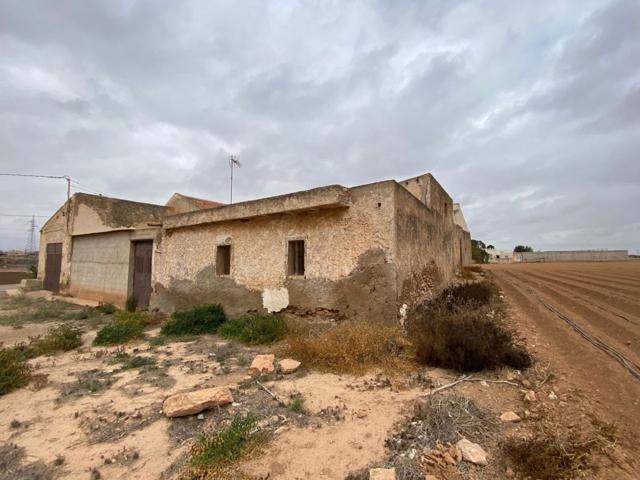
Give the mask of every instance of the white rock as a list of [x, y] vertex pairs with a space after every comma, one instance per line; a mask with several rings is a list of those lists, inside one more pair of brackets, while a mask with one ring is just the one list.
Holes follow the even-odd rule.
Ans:
[[299, 361], [292, 359], [287, 358], [280, 361], [279, 364], [280, 370], [285, 374], [289, 374], [294, 372], [299, 368], [301, 364]]
[[207, 409], [232, 403], [233, 398], [229, 388], [217, 387], [186, 393], [173, 395], [167, 398], [163, 404], [163, 411], [166, 416], [171, 417], [177, 417], [197, 414]]
[[500, 417], [500, 419], [504, 422], [519, 422], [521, 419], [517, 414], [512, 411], [510, 411], [503, 413]]
[[249, 366], [249, 371], [254, 374], [267, 373], [273, 373], [275, 370], [274, 364], [275, 356], [272, 354], [264, 354], [262, 355], [258, 355], [254, 358], [250, 367]]
[[477, 444], [470, 441], [466, 439], [462, 439], [455, 444], [461, 452], [463, 460], [474, 464], [484, 466], [488, 464], [487, 457], [487, 453]]
[[524, 396], [524, 400], [527, 402], [535, 402], [537, 399], [537, 397], [534, 391], [532, 390], [530, 390], [526, 392]]
[[396, 473], [394, 468], [387, 469], [385, 468], [374, 468], [369, 470], [369, 480], [396, 480]]
[[558, 398], [554, 391], [551, 391], [548, 396], [549, 399], [553, 401], [557, 400]]

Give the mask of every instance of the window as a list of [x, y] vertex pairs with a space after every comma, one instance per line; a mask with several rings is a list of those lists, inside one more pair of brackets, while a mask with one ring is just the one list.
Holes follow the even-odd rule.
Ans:
[[231, 251], [231, 245], [218, 245], [216, 251], [216, 275], [230, 275]]
[[305, 246], [303, 240], [288, 241], [288, 275], [304, 275], [305, 271]]

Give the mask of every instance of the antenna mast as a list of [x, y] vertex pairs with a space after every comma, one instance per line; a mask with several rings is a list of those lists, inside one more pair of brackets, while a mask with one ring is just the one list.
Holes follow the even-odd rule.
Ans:
[[241, 164], [237, 156], [231, 155], [229, 160], [230, 170], [230, 202], [228, 203], [232, 204], [233, 202], [233, 173], [234, 167], [236, 167], [240, 168]]

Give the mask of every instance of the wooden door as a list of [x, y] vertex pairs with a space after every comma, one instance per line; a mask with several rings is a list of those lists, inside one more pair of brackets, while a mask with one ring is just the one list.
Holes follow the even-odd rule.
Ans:
[[44, 289], [54, 292], [59, 292], [62, 255], [62, 243], [48, 243], [46, 246]]
[[136, 299], [138, 308], [148, 308], [151, 292], [151, 281], [152, 261], [153, 241], [140, 241], [134, 243], [134, 260], [133, 283], [133, 295]]

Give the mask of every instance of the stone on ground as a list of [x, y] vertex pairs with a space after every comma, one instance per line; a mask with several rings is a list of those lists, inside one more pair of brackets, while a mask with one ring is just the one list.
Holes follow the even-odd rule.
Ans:
[[374, 468], [369, 470], [369, 480], [396, 480], [396, 473], [394, 468]]
[[530, 390], [526, 392], [524, 396], [524, 400], [527, 402], [535, 402], [537, 399], [536, 393], [532, 390]]
[[521, 419], [516, 413], [512, 411], [510, 411], [503, 413], [500, 417], [500, 419], [504, 422], [517, 422], [521, 420]]
[[214, 407], [229, 404], [233, 402], [232, 394], [228, 388], [220, 387], [216, 387], [192, 392], [173, 395], [164, 400], [163, 411], [167, 417], [177, 417], [193, 415]]
[[275, 370], [274, 364], [275, 356], [272, 354], [264, 354], [260, 355], [257, 355], [253, 360], [249, 370], [252, 373], [258, 374], [263, 373], [273, 373]]
[[285, 374], [289, 374], [294, 372], [299, 368], [301, 364], [299, 361], [292, 359], [287, 358], [280, 361], [279, 364], [280, 370]]
[[484, 466], [488, 464], [487, 459], [487, 453], [477, 444], [470, 441], [466, 439], [462, 439], [455, 444], [461, 451], [463, 460], [475, 464]]

